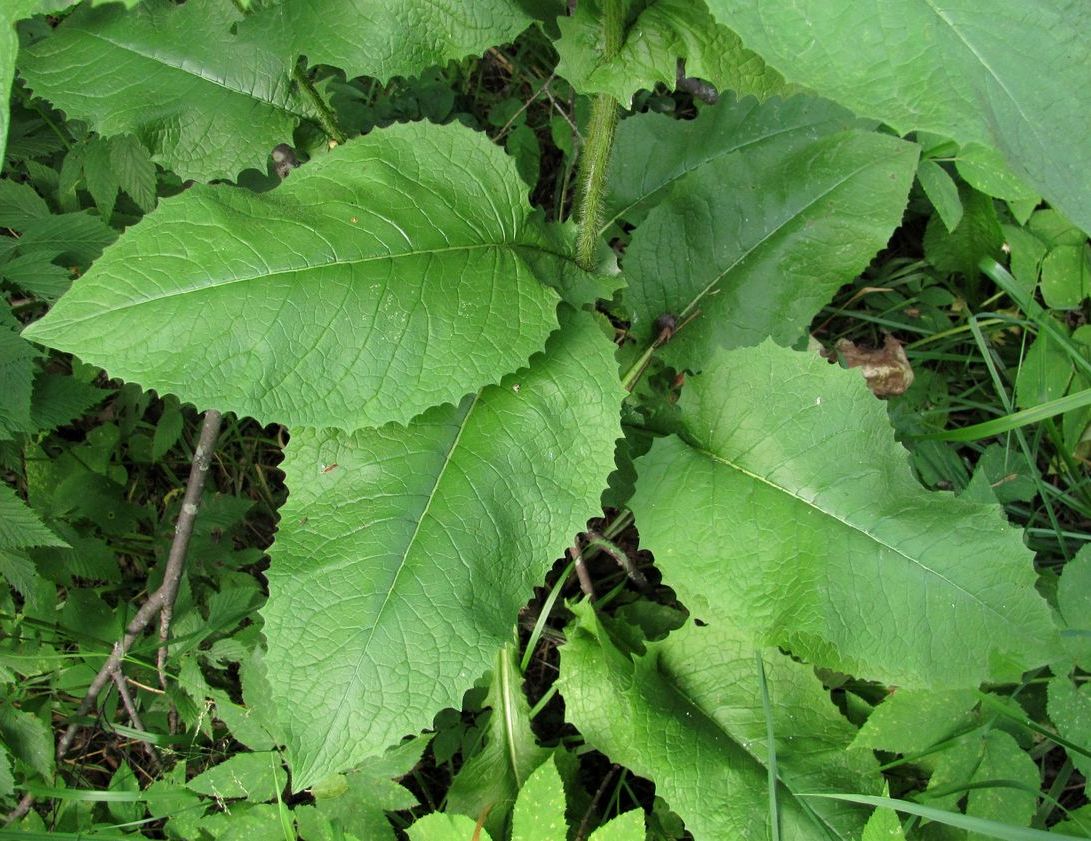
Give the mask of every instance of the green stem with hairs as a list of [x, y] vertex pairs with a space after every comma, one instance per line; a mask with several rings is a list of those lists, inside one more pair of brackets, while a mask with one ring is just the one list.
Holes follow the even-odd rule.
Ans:
[[[600, 228], [604, 214], [607, 169], [618, 119], [618, 105], [610, 95], [598, 94], [593, 100], [590, 120], [580, 157], [579, 176], [581, 192], [577, 215], [576, 262], [586, 271], [592, 271], [595, 267]], [[602, 0], [602, 20], [604, 41], [603, 58], [608, 62], [614, 59], [620, 51], [623, 32], [623, 9], [621, 0]]]
[[302, 91], [313, 104], [318, 121], [326, 135], [340, 145], [346, 141], [346, 135], [337, 123], [336, 116], [319, 94], [311, 81], [299, 63], [297, 63], [292, 72], [292, 76]]

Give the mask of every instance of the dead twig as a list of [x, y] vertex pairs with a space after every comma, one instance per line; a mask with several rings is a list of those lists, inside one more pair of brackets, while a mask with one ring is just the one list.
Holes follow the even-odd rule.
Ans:
[[219, 432], [222, 418], [218, 411], [210, 410], [206, 412], [193, 458], [183, 501], [169, 555], [163, 582], [157, 593], [161, 593], [159, 611], [159, 631], [160, 645], [157, 656], [157, 669], [161, 688], [167, 690], [166, 665], [170, 624], [183, 566], [208, 472], [211, 458]]
[[[129, 718], [131, 726], [137, 730], [144, 731], [144, 725], [130, 693], [124, 676], [119, 671], [114, 673], [113, 680], [124, 708]], [[161, 771], [161, 764], [152, 744], [144, 739], [140, 739], [143, 750], [152, 766], [157, 771]]]
[[620, 765], [614, 763], [609, 772], [603, 779], [599, 787], [595, 793], [581, 822], [576, 835], [576, 841], [583, 841], [587, 834], [590, 824], [591, 818], [597, 808], [598, 804], [611, 781], [620, 769]]
[[[180, 513], [161, 584], [146, 600], [128, 624], [122, 638], [114, 643], [111, 653], [94, 678], [78, 708], [73, 721], [58, 740], [56, 756], [58, 762], [64, 759], [71, 747], [79, 728], [78, 721], [94, 707], [103, 688], [119, 674], [122, 662], [133, 644], [156, 616], [160, 616], [160, 646], [157, 661], [160, 683], [165, 689], [167, 641], [173, 605], [176, 597], [187, 551], [208, 472], [211, 456], [221, 425], [221, 412], [209, 409], [205, 414], [197, 446], [195, 450]], [[28, 793], [5, 819], [5, 825], [25, 816], [36, 799]], [[121, 696], [124, 702], [127, 691]]]

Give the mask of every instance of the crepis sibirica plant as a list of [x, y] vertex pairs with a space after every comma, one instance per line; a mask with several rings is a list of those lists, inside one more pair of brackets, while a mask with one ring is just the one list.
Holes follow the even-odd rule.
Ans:
[[[13, 105], [83, 124], [90, 150], [74, 174], [96, 208], [68, 214], [110, 223], [120, 190], [134, 216], [74, 281], [46, 291], [8, 271], [9, 286], [51, 305], [10, 339], [31, 357], [53, 351], [179, 402], [287, 428], [282, 469], [288, 491], [264, 575], [268, 585], [252, 646], [234, 657], [242, 694], [230, 697], [190, 669], [185, 686], [247, 748], [229, 775], [173, 780], [214, 814], [202, 823], [164, 810], [166, 838], [226, 837], [245, 822], [309, 840], [395, 838], [385, 814], [417, 805], [413, 793], [392, 783], [441, 742], [436, 717], [479, 683], [492, 716], [462, 757], [440, 811], [401, 828], [412, 839], [667, 838], [668, 814], [698, 840], [1031, 837], [1043, 806], [1030, 737], [976, 722], [1029, 679], [1049, 680], [1050, 713], [1067, 746], [1080, 744], [1067, 710], [1087, 709], [1078, 618], [1038, 592], [1034, 555], [993, 497], [925, 490], [865, 378], [808, 348], [808, 331], [819, 312], [889, 244], [911, 201], [931, 209], [925, 247], [966, 248], [987, 224], [1017, 231], [986, 271], [1025, 313], [1053, 299], [1085, 298], [1091, 187], [1091, 14], [1076, 0], [762, 0], [387, 0], [6, 1], [0, 11], [0, 73]], [[375, 98], [451, 67], [499, 65], [529, 38], [556, 62], [516, 107], [491, 123], [458, 118], [421, 95], [378, 117]], [[568, 742], [545, 744], [534, 735], [518, 615], [565, 553], [584, 581], [584, 596], [548, 605], [566, 620], [551, 692], [562, 697]], [[631, 809], [598, 829], [564, 817], [566, 800], [581, 805], [577, 745], [655, 784], [656, 809]], [[0, 194], [0, 225], [37, 206], [33, 180], [9, 178]], [[891, 760], [947, 745], [922, 763], [917, 790], [902, 778], [890, 800]], [[542, 199], [547, 144], [570, 176], [559, 200]], [[692, 120], [638, 107], [682, 84]], [[631, 571], [592, 581], [590, 558], [606, 553]], [[634, 525], [655, 566], [634, 559], [617, 535]], [[259, 798], [230, 787], [239, 774], [276, 782]], [[1077, 573], [1064, 573], [1058, 598], [1079, 604]], [[1069, 766], [1087, 773], [1088, 751], [1069, 746]], [[525, 112], [542, 105], [552, 121], [529, 128]], [[11, 161], [27, 146], [12, 116]], [[851, 679], [878, 692], [830, 694]], [[1036, 232], [1044, 250], [1036, 257], [1021, 238]], [[197, 703], [181, 725], [200, 729]]]

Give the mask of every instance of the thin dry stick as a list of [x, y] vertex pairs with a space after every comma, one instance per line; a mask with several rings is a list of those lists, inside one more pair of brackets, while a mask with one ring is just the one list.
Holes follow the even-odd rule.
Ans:
[[620, 765], [614, 763], [609, 772], [603, 779], [599, 787], [594, 795], [582, 820], [576, 834], [576, 841], [583, 841], [587, 834], [591, 818], [598, 805], [610, 782], [620, 769]]
[[[113, 680], [124, 708], [130, 720], [131, 727], [144, 732], [144, 727], [124, 677], [120, 671], [114, 674]], [[161, 764], [152, 744], [144, 739], [140, 741], [145, 754], [156, 771], [161, 770]]]
[[131, 725], [138, 730], [144, 730], [143, 724], [123, 676], [120, 672], [115, 672], [113, 680], [124, 708], [130, 720]]
[[170, 623], [184, 562], [208, 472], [212, 455], [221, 424], [221, 414], [213, 409], [206, 412], [192, 462], [182, 506], [169, 555], [163, 582], [157, 593], [161, 592], [159, 611], [159, 631], [160, 645], [157, 656], [157, 667], [161, 689], [167, 689], [166, 668]]
[[[78, 708], [73, 722], [68, 726], [58, 742], [56, 756], [58, 762], [64, 759], [71, 747], [79, 727], [78, 720], [91, 710], [103, 689], [120, 670], [121, 663], [137, 638], [147, 627], [155, 616], [165, 611], [167, 618], [166, 624], [160, 624], [161, 642], [169, 627], [170, 613], [177, 593], [184, 561], [208, 471], [211, 456], [219, 431], [222, 417], [220, 412], [210, 409], [205, 414], [199, 439], [195, 452], [162, 583], [146, 600], [129, 623], [121, 640], [115, 642], [111, 653], [93, 680]], [[25, 815], [34, 803], [34, 795], [27, 794], [6, 818], [5, 825]], [[160, 674], [162, 679], [165, 662], [164, 647], [160, 646]]]

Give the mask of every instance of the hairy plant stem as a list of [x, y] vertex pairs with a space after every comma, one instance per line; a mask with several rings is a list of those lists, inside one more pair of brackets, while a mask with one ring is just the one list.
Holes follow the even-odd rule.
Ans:
[[[576, 261], [586, 271], [593, 271], [596, 262], [595, 258], [604, 211], [607, 170], [618, 119], [618, 106], [614, 98], [606, 94], [598, 94], [593, 101], [591, 115], [579, 161], [579, 180], [581, 191], [577, 214], [577, 228]], [[602, 4], [603, 58], [607, 62], [616, 57], [621, 47], [623, 31], [623, 10], [621, 0], [604, 0]]]
[[314, 106], [315, 114], [320, 125], [329, 138], [339, 144], [345, 143], [347, 138], [337, 121], [335, 113], [328, 106], [317, 91], [301, 65], [297, 63], [294, 68], [292, 74], [293, 79]]
[[594, 99], [590, 121], [580, 159], [579, 178], [581, 193], [577, 219], [578, 228], [576, 254], [577, 264], [586, 271], [591, 271], [595, 268], [601, 221], [604, 215], [604, 206], [606, 191], [606, 174], [617, 121], [617, 105], [613, 98], [601, 93]]

